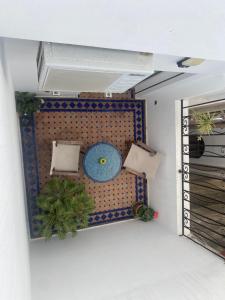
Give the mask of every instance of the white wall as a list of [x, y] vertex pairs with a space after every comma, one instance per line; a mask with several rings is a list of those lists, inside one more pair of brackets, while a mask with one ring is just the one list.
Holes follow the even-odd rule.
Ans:
[[31, 243], [32, 300], [163, 300], [225, 300], [224, 262], [211, 253], [184, 237], [179, 237], [169, 232], [164, 228], [160, 227], [157, 221], [146, 223], [139, 221], [130, 221], [122, 223], [90, 229], [78, 233], [76, 237], [61, 241], [55, 239], [47, 242], [38, 240]]
[[1, 0], [0, 21], [0, 36], [49, 41], [120, 49], [142, 51], [181, 56], [189, 56], [220, 60], [225, 60], [224, 44], [225, 28], [225, 2], [221, 0], [214, 1], [210, 0], [189, 0], [173, 0], [169, 2], [165, 0], [116, 0], [112, 1], [104, 0], [54, 0], [34, 0], [30, 1], [24, 0]]
[[[196, 75], [167, 86], [155, 91], [148, 95], [142, 93], [139, 97], [145, 98], [147, 102], [147, 141], [150, 146], [158, 151], [162, 154], [162, 160], [159, 169], [155, 178], [149, 185], [150, 202], [151, 206], [159, 211], [159, 222], [174, 232], [177, 232], [177, 217], [176, 213], [177, 201], [177, 179], [182, 177], [177, 177], [176, 160], [180, 162], [180, 156], [176, 157], [176, 127], [178, 119], [176, 119], [175, 112], [175, 100], [179, 100], [188, 97], [204, 94], [210, 92], [212, 93], [224, 89], [225, 79], [225, 75], [211, 76], [204, 76]], [[157, 100], [157, 105], [153, 105], [155, 100]], [[178, 137], [177, 143], [180, 143], [180, 137]]]
[[9, 66], [11, 73], [13, 83], [15, 91], [22, 91], [37, 92], [38, 88], [37, 67], [36, 59], [38, 50], [39, 42], [35, 41], [22, 40], [14, 39], [5, 39], [5, 46], [7, 54]]
[[0, 216], [0, 300], [30, 300], [30, 281], [29, 262], [28, 239], [25, 214], [24, 195], [19, 140], [19, 136], [15, 106], [15, 102], [13, 89], [4, 54], [4, 49], [3, 42], [0, 38], [0, 188], [1, 186]]
[[154, 70], [162, 71], [177, 72], [187, 73], [200, 74], [204, 74], [208, 73], [212, 74], [219, 73], [223, 73], [225, 70], [225, 61], [207, 60], [203, 62], [199, 65], [197, 66], [193, 66], [186, 68], [182, 68], [182, 69], [177, 66], [177, 62], [183, 58], [182, 56], [174, 56], [162, 54], [159, 54], [155, 53], [153, 57], [153, 66]]

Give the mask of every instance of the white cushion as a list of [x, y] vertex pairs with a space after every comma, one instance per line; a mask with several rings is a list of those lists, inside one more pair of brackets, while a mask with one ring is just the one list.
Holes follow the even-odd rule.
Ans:
[[140, 173], [145, 173], [147, 178], [154, 178], [160, 162], [160, 154], [158, 153], [154, 155], [142, 148], [134, 144], [133, 143], [126, 159], [124, 163], [124, 166]]
[[79, 163], [80, 145], [64, 144], [57, 143], [57, 145], [56, 146], [56, 141], [53, 141], [52, 154], [52, 158], [50, 174], [52, 174], [54, 169], [55, 171], [78, 172], [79, 167]]

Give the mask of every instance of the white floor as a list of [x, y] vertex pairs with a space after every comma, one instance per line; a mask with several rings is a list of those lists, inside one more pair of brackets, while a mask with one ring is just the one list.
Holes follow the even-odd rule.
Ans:
[[145, 223], [137, 221], [129, 221], [79, 232], [76, 238], [62, 241], [54, 240], [47, 242], [40, 240], [31, 243], [32, 300], [130, 300], [150, 300], [154, 299], [177, 300], [225, 300], [225, 266], [223, 261], [201, 247], [195, 244], [186, 238], [177, 236], [160, 227], [156, 221]]

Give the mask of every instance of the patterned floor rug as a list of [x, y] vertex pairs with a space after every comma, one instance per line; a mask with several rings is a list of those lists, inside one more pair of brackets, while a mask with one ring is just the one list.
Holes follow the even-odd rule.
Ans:
[[[27, 197], [27, 204], [31, 238], [39, 237], [38, 224], [34, 217], [38, 214], [38, 209], [36, 205], [36, 199], [37, 195], [46, 182], [50, 179], [49, 171], [50, 169], [52, 140], [80, 140], [83, 142], [82, 151], [85, 152], [88, 147], [97, 142], [104, 141], [108, 142], [116, 146], [120, 150], [123, 159], [125, 159], [130, 143], [134, 141], [141, 141], [145, 142], [145, 102], [141, 100], [72, 99], [65, 99], [47, 98], [42, 106], [41, 110], [28, 119], [20, 121], [23, 151], [24, 166]], [[95, 201], [95, 212], [89, 217], [89, 226], [97, 225], [132, 218], [131, 204], [135, 201], [147, 201], [146, 190], [146, 186], [144, 180], [129, 173], [123, 170], [114, 180], [104, 183], [98, 183], [94, 182], [85, 176], [81, 168], [79, 180], [85, 184], [87, 191], [91, 194]]]

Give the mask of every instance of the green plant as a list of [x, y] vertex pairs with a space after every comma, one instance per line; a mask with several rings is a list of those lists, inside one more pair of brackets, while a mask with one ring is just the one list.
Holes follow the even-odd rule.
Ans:
[[142, 202], [136, 202], [132, 205], [134, 217], [139, 219], [145, 222], [149, 221], [153, 219], [157, 219], [158, 217], [158, 212], [153, 210], [153, 209], [149, 207]]
[[17, 112], [22, 115], [30, 115], [35, 112], [39, 110], [41, 106], [42, 102], [43, 101], [39, 98], [35, 97], [35, 95], [34, 93], [24, 92], [15, 92], [16, 104]]
[[37, 205], [41, 210], [40, 214], [36, 216], [37, 220], [41, 221], [40, 230], [41, 235], [47, 239], [51, 238], [53, 234], [57, 234], [60, 239], [64, 239], [68, 233], [72, 233], [73, 237], [75, 235], [77, 228], [83, 228], [88, 226], [88, 218], [89, 214], [93, 211], [94, 207], [94, 202], [90, 196], [86, 193], [84, 185], [80, 183], [66, 179], [63, 180], [55, 177], [50, 180], [45, 186], [43, 190], [40, 194], [37, 199]]
[[[194, 120], [196, 124], [197, 129], [200, 134], [201, 135], [206, 135], [204, 134], [209, 135], [213, 133], [214, 126], [215, 128], [214, 122], [215, 114], [211, 114], [208, 112], [201, 112], [193, 111], [192, 114]], [[199, 137], [201, 140], [201, 136]]]

